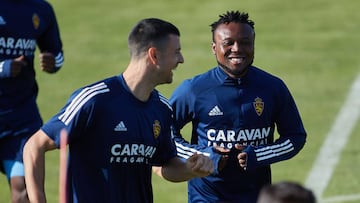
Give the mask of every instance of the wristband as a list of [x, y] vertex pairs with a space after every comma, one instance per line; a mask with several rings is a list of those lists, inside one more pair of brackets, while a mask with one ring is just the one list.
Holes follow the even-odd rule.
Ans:
[[12, 60], [10, 59], [6, 60], [5, 60], [1, 62], [0, 63], [0, 78], [7, 78], [11, 77], [11, 64]]

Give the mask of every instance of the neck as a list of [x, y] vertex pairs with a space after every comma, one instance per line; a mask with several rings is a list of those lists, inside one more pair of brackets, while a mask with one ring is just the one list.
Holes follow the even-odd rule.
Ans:
[[146, 65], [136, 64], [129, 64], [129, 65], [123, 74], [124, 79], [132, 94], [139, 100], [144, 102], [148, 100], [151, 94], [155, 87], [155, 85], [153, 85], [149, 79], [149, 74], [146, 69]]

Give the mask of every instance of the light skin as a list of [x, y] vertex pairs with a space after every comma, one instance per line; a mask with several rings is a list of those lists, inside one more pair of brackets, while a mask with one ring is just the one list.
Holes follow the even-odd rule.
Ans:
[[179, 37], [175, 35], [169, 35], [169, 42], [163, 51], [158, 48], [150, 47], [145, 54], [145, 56], [135, 60], [131, 60], [128, 68], [124, 71], [123, 76], [130, 90], [131, 90], [135, 97], [142, 101], [147, 101], [150, 95], [152, 90], [158, 85], [167, 83], [171, 83], [173, 79], [173, 70], [175, 70], [178, 64], [184, 62], [184, 59], [180, 51], [181, 49]]
[[20, 203], [27, 203], [29, 202], [25, 186], [25, 180], [23, 176], [15, 176], [10, 178], [11, 195], [11, 202], [15, 203], [19, 202]]
[[[246, 73], [249, 67], [252, 63], [254, 59], [254, 51], [255, 33], [251, 26], [244, 23], [240, 23], [232, 22], [227, 24], [222, 24], [218, 26], [214, 33], [214, 41], [212, 44], [212, 51], [215, 56], [218, 63], [220, 67], [224, 70], [226, 74], [235, 79], [243, 77]], [[225, 154], [220, 161], [219, 166], [220, 171], [226, 164], [228, 157], [225, 153], [230, 153], [230, 149], [227, 149], [217, 146], [215, 148], [219, 153]], [[246, 169], [247, 156], [246, 152], [240, 152], [237, 156], [239, 164], [241, 168]], [[235, 144], [235, 149], [242, 151], [246, 147], [239, 144]]]
[[[159, 49], [155, 47], [151, 47], [139, 57], [132, 57], [129, 64], [123, 74], [126, 83], [133, 95], [141, 101], [147, 101], [152, 91], [157, 85], [172, 82], [173, 71], [179, 63], [183, 63], [184, 59], [180, 51], [180, 43], [179, 36], [175, 35], [169, 35], [167, 46], [164, 50]], [[45, 152], [56, 148], [54, 141], [47, 136], [41, 129], [29, 139], [24, 148], [24, 154], [25, 176], [28, 189], [29, 199], [33, 202], [46, 202], [46, 198], [44, 190], [45, 158]], [[173, 158], [163, 165], [162, 170], [160, 174], [168, 180], [174, 182], [185, 181], [194, 177], [202, 177], [211, 174], [214, 169], [212, 161], [204, 155], [196, 154], [190, 158], [187, 162], [184, 162], [177, 157]]]

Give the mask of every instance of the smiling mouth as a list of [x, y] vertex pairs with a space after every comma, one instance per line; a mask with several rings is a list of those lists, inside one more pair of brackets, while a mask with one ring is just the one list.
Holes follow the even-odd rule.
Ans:
[[231, 63], [235, 64], [239, 64], [244, 62], [245, 61], [245, 57], [231, 57], [228, 59], [232, 62]]

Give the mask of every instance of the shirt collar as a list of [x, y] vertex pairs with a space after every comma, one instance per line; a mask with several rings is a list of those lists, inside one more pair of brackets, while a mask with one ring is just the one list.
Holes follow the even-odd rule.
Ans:
[[[246, 75], [242, 78], [238, 78], [236, 79], [232, 78], [226, 74], [224, 70], [219, 66], [217, 66], [215, 72], [216, 70], [216, 75], [217, 75], [222, 84], [227, 85], [240, 85], [244, 84], [245, 81], [247, 77], [248, 73]], [[248, 72], [251, 70], [249, 68]]]

